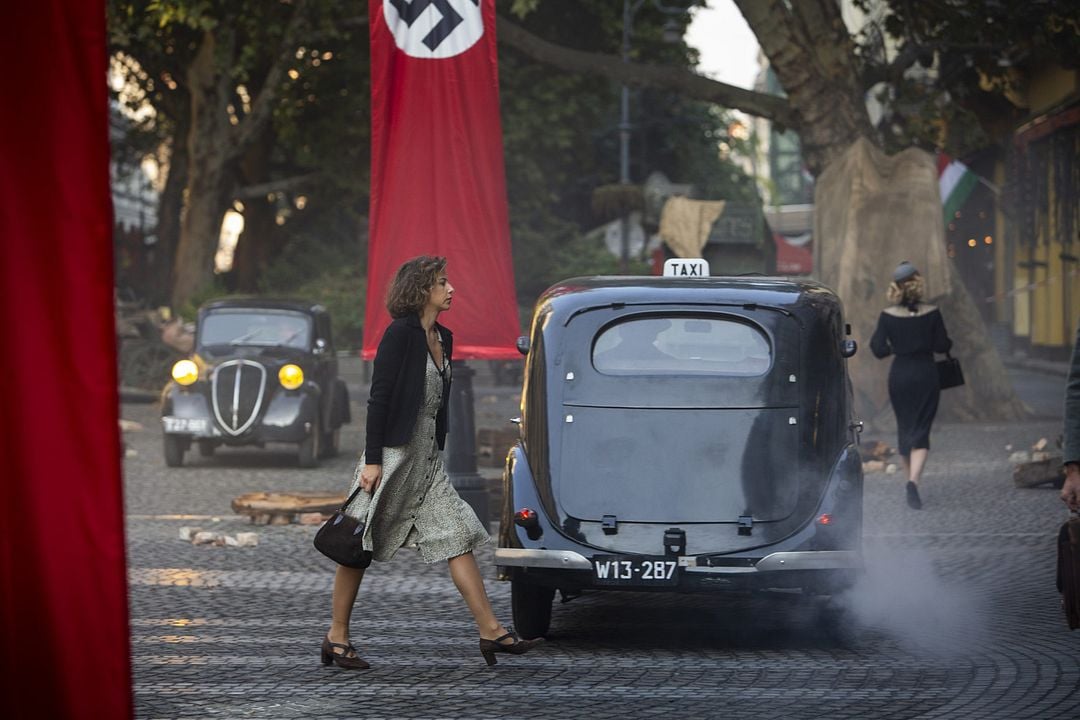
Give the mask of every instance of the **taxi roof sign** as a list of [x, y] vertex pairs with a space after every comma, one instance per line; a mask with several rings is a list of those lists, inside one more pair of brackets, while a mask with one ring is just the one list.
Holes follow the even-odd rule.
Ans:
[[663, 276], [668, 277], [708, 277], [710, 274], [710, 269], [708, 261], [702, 258], [672, 258], [665, 261], [663, 271]]

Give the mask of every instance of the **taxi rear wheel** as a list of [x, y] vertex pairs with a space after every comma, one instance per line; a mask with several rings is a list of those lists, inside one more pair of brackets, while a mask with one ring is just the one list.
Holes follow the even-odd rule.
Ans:
[[554, 589], [531, 584], [515, 576], [511, 581], [511, 600], [514, 629], [522, 638], [531, 639], [546, 635], [550, 626]]

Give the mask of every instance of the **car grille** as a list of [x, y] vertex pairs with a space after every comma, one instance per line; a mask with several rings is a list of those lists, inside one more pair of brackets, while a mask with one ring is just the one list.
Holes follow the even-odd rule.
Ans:
[[211, 376], [211, 389], [213, 409], [217, 420], [221, 428], [230, 435], [237, 436], [243, 433], [256, 421], [264, 399], [267, 373], [266, 369], [262, 364], [248, 360], [231, 360], [223, 363], [216, 367]]

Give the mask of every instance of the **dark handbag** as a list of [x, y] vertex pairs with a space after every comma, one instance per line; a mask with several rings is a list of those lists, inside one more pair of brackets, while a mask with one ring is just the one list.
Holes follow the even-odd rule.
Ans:
[[364, 523], [346, 514], [346, 509], [362, 489], [358, 484], [357, 489], [352, 493], [341, 507], [322, 526], [316, 534], [313, 543], [316, 549], [340, 565], [357, 569], [368, 568], [372, 559], [372, 552], [363, 550]]
[[936, 364], [938, 375], [940, 389], [946, 389], [964, 385], [965, 381], [962, 369], [959, 360], [951, 357], [950, 353], [946, 353], [946, 359], [937, 361]]
[[1080, 627], [1080, 517], [1073, 517], [1062, 525], [1058, 534], [1057, 588], [1061, 596], [1062, 607], [1065, 613], [1068, 626], [1071, 630]]

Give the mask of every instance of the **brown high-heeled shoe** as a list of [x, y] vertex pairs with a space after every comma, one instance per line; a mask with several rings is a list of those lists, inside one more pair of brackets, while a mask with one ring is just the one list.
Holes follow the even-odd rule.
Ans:
[[[494, 640], [480, 639], [479, 648], [488, 666], [492, 666], [498, 663], [494, 653], [524, 654], [539, 644], [543, 642], [543, 638], [538, 638], [527, 640], [522, 639], [512, 630]], [[504, 643], [503, 641], [510, 638], [514, 639], [512, 643]]]
[[[340, 668], [351, 669], [369, 669], [370, 665], [359, 656], [356, 649], [350, 644], [331, 643], [327, 635], [323, 640], [321, 648], [321, 661], [323, 665], [337, 664]], [[335, 653], [334, 648], [342, 648], [342, 654]], [[348, 656], [351, 651], [352, 657]]]

